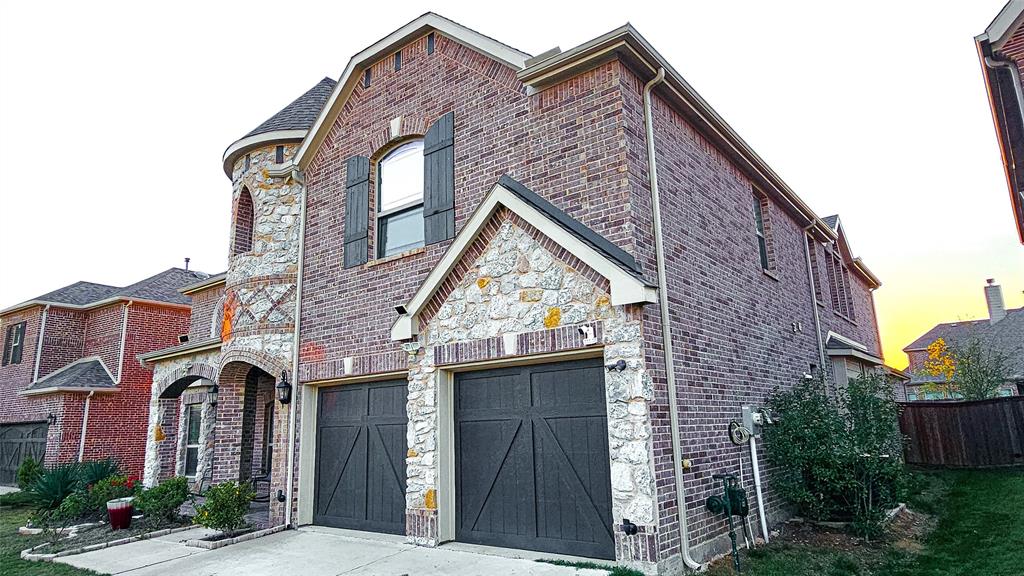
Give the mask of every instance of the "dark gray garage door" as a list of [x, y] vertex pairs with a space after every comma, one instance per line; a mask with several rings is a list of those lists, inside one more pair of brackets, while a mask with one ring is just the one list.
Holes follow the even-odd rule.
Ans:
[[17, 471], [22, 462], [29, 456], [42, 464], [45, 457], [47, 432], [48, 427], [46, 422], [33, 422], [16, 424], [0, 425], [0, 485], [13, 485], [17, 483]]
[[314, 523], [361, 530], [403, 534], [405, 526], [407, 380], [338, 386], [320, 390], [318, 406]]
[[612, 531], [609, 460], [603, 367], [598, 359], [458, 374], [455, 395], [456, 489], [456, 539], [464, 542], [604, 558], [615, 558]]

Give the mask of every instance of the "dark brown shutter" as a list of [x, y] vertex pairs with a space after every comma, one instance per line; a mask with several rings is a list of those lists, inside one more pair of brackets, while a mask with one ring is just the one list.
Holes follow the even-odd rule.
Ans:
[[346, 177], [346, 190], [344, 248], [344, 267], [348, 268], [362, 264], [367, 262], [368, 256], [367, 234], [369, 211], [368, 204], [369, 186], [369, 158], [362, 156], [352, 156], [347, 160]]
[[11, 347], [13, 342], [13, 331], [16, 326], [12, 325], [7, 327], [5, 336], [2, 361], [2, 365], [6, 366], [9, 363]]
[[427, 131], [424, 141], [424, 232], [425, 244], [437, 243], [454, 237], [455, 233], [454, 216], [454, 112], [449, 112], [437, 120]]
[[14, 330], [18, 335], [18, 347], [12, 350], [11, 357], [11, 363], [17, 364], [21, 363], [23, 350], [25, 346], [25, 337], [26, 321], [14, 326]]

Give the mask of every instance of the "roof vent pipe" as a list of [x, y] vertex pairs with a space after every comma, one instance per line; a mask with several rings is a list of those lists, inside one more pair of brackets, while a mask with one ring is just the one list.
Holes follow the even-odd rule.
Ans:
[[688, 568], [695, 570], [703, 570], [704, 566], [692, 558], [690, 554], [680, 439], [677, 391], [675, 377], [673, 350], [671, 336], [663, 239], [662, 233], [656, 159], [651, 102], [651, 93], [654, 87], [663, 81], [665, 76], [665, 68], [659, 68], [657, 75], [643, 87], [643, 100], [650, 187], [651, 189], [655, 248], [657, 269], [659, 304], [668, 393], [671, 441], [680, 537], [680, 552], [683, 561]]

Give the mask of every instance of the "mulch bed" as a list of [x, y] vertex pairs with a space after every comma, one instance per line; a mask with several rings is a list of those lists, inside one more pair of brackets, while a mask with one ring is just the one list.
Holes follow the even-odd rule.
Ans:
[[124, 539], [164, 529], [170, 529], [191, 525], [193, 520], [184, 517], [175, 522], [147, 522], [137, 519], [133, 521], [130, 528], [116, 531], [111, 530], [108, 522], [79, 530], [71, 537], [65, 537], [38, 550], [38, 552], [52, 554], [102, 543]]

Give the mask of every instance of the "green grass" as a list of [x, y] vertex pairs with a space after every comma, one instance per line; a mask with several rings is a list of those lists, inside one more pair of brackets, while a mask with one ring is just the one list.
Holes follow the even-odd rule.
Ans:
[[[923, 540], [923, 548], [917, 553], [895, 547], [888, 543], [864, 544], [843, 549], [821, 546], [777, 543], [741, 554], [742, 569], [745, 576], [1019, 576], [1024, 575], [1024, 469], [1009, 470], [928, 472], [917, 474], [908, 503], [912, 510], [938, 515], [937, 527]], [[725, 576], [734, 574], [728, 561], [720, 561], [709, 570], [709, 576]]]
[[22, 505], [14, 506], [7, 503], [14, 499], [6, 496], [0, 503], [0, 576], [73, 576], [96, 575], [96, 572], [74, 568], [65, 564], [46, 562], [33, 562], [22, 560], [19, 555], [22, 550], [45, 542], [45, 536], [22, 536], [17, 533], [18, 528], [24, 525], [30, 514], [31, 509]]

